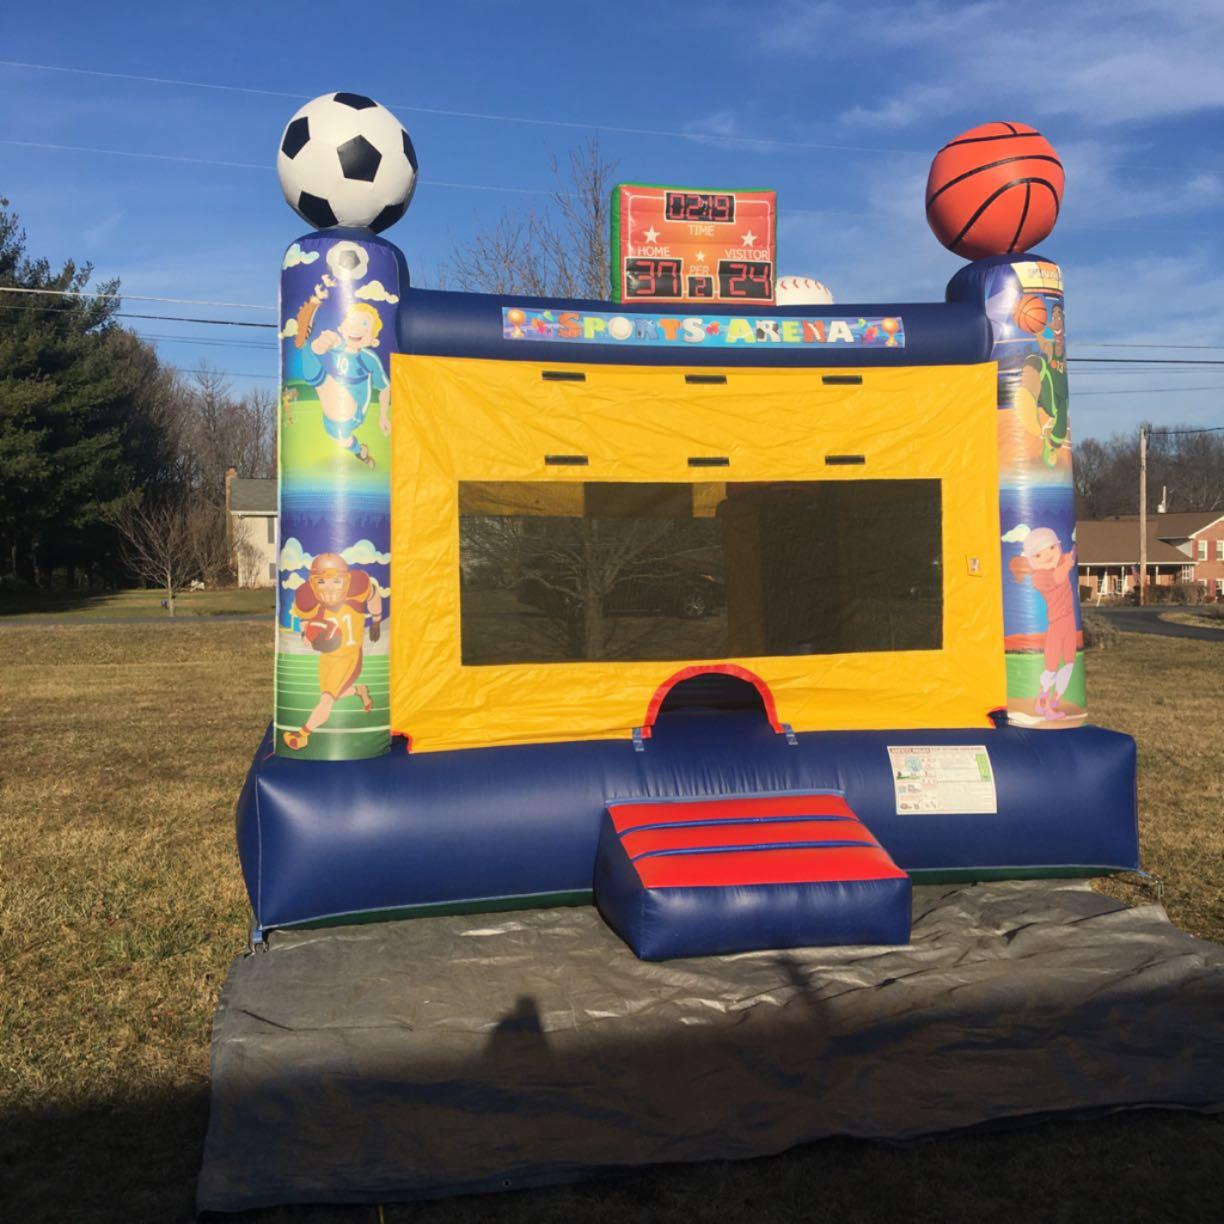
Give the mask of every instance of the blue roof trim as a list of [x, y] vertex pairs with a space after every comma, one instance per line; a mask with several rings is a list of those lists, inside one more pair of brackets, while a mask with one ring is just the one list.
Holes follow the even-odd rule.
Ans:
[[[398, 313], [399, 351], [410, 354], [558, 363], [582, 366], [606, 364], [689, 367], [707, 366], [762, 368], [907, 367], [976, 364], [991, 360], [992, 331], [980, 302], [855, 304], [814, 307], [731, 307], [718, 305], [623, 303], [461, 293], [437, 290], [412, 289], [404, 294]], [[542, 340], [520, 341], [504, 339], [502, 309], [516, 306], [555, 311], [648, 313], [673, 318], [697, 316], [775, 319], [848, 319], [892, 316], [904, 319], [905, 345], [898, 348], [820, 345], [790, 347], [778, 344], [681, 348]]]

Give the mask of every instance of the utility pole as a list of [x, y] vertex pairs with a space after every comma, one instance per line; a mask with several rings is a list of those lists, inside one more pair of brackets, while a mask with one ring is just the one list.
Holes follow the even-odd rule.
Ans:
[[1147, 455], [1147, 425], [1141, 425], [1139, 436], [1140, 475], [1139, 496], [1139, 579], [1138, 602], [1141, 607], [1146, 603], [1147, 556], [1147, 506], [1146, 483]]

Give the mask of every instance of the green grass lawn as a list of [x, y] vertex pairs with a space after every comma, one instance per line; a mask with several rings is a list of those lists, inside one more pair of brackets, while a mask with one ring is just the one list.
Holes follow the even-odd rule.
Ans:
[[[7, 676], [0, 707], [0, 1219], [32, 1224], [190, 1220], [207, 1112], [207, 1053], [211, 1015], [230, 959], [244, 947], [248, 911], [233, 843], [232, 806], [271, 709], [271, 621], [183, 627], [172, 633], [137, 624], [1, 629]], [[612, 1182], [412, 1206], [275, 1210], [240, 1217], [249, 1221], [394, 1222], [686, 1221], [973, 1221], [1215, 1221], [1224, 1177], [1224, 1133], [1219, 1122], [1197, 1116], [1151, 1112], [898, 1145], [829, 1140], [769, 1159], [644, 1171]], [[1117, 649], [1088, 654], [1089, 707], [1094, 720], [1138, 737], [1144, 866], [1164, 882], [1164, 902], [1175, 922], [1201, 936], [1224, 941], [1224, 785], [1222, 768], [1224, 652], [1217, 644], [1124, 634]], [[1151, 885], [1113, 879], [1101, 887], [1124, 898], [1150, 900]]]
[[[37, 623], [52, 619], [57, 620], [88, 621], [96, 618], [133, 617], [169, 619], [168, 611], [160, 603], [166, 597], [163, 590], [126, 590], [114, 592], [0, 592], [0, 625], [16, 619]], [[236, 588], [182, 593], [175, 600], [175, 617], [208, 617], [228, 615], [274, 614], [276, 594], [272, 588]]]

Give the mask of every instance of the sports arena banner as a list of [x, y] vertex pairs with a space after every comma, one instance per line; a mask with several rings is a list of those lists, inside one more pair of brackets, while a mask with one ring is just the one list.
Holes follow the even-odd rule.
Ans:
[[505, 340], [542, 341], [564, 341], [576, 344], [616, 344], [631, 346], [728, 348], [755, 345], [904, 348], [905, 342], [904, 320], [899, 316], [782, 318], [644, 313], [625, 313], [512, 306], [502, 308], [502, 332]]

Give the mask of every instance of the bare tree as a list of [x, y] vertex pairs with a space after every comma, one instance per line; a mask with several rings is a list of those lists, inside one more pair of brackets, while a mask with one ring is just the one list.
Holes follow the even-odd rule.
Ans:
[[165, 591], [165, 605], [170, 616], [174, 616], [176, 597], [194, 581], [206, 579], [218, 570], [217, 538], [221, 539], [220, 569], [229, 564], [225, 555], [223, 526], [218, 534], [219, 507], [200, 501], [164, 501], [151, 503], [132, 502], [113, 513], [111, 520], [120, 535], [122, 559], [130, 571], [147, 583]]
[[[1198, 429], [1189, 425], [1156, 426], [1146, 423], [1149, 440], [1147, 461], [1148, 487], [1157, 499], [1166, 490], [1168, 512], [1217, 511], [1224, 507], [1224, 434], [1211, 429]], [[1139, 457], [1137, 432], [1117, 433], [1105, 441], [1088, 439], [1076, 446], [1075, 475], [1078, 514], [1082, 519], [1137, 513]]]
[[[465, 563], [464, 583], [471, 588], [511, 590], [519, 607], [530, 607], [549, 627], [550, 636], [567, 657], [591, 660], [632, 656], [640, 639], [657, 630], [658, 617], [698, 617], [712, 609], [699, 601], [710, 598], [716, 579], [699, 577], [701, 571], [722, 569], [716, 521], [670, 517], [552, 517], [530, 512], [526, 514], [461, 515], [461, 546]], [[618, 606], [633, 606], [646, 620], [609, 614]]]
[[551, 169], [556, 186], [545, 209], [519, 214], [504, 213], [490, 226], [482, 230], [464, 247], [454, 246], [443, 270], [444, 280], [465, 291], [542, 296], [605, 299], [609, 291], [610, 196], [618, 163], [605, 160], [597, 138], [570, 152], [565, 168], [553, 157]]
[[264, 556], [262, 549], [253, 539], [248, 519], [236, 516], [233, 528], [233, 552], [239, 585], [250, 588], [260, 585], [261, 573], [260, 569]]

